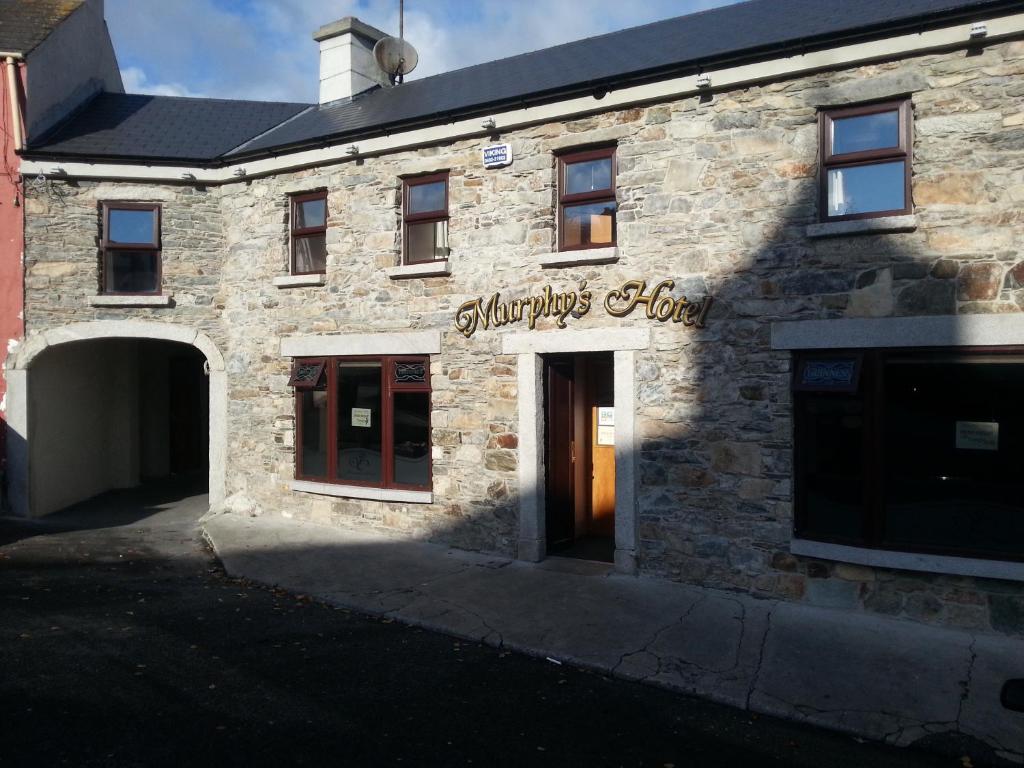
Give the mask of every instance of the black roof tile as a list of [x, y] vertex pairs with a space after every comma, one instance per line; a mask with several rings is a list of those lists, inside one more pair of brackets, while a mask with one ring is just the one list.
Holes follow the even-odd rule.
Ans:
[[48, 134], [30, 144], [29, 153], [132, 159], [152, 159], [183, 162], [211, 162], [248, 140], [284, 122], [310, 106], [305, 104], [103, 93], [99, 95]]
[[841, 0], [753, 0], [645, 25], [404, 83], [401, 87], [376, 90], [344, 102], [323, 105], [237, 149], [235, 156], [330, 139], [340, 140], [409, 123], [525, 101], [572, 90], [591, 90], [600, 84], [691, 67], [796, 44], [811, 45], [854, 33], [888, 28], [931, 16], [1024, 3], [997, 2], [993, 0]]
[[749, 60], [777, 55], [780, 50], [826, 47], [841, 39], [905, 33], [951, 17], [968, 17], [997, 10], [1024, 8], [1024, 0], [841, 0], [753, 0], [595, 37], [408, 82], [396, 88], [379, 88], [349, 99], [318, 106], [140, 96], [102, 95], [55, 133], [31, 147], [31, 152], [178, 160], [224, 161], [311, 145], [344, 141], [422, 124], [439, 123], [521, 103], [542, 101], [622, 83], [679, 74], [732, 60]]
[[62, 21], [83, 4], [83, 0], [0, 0], [0, 51], [25, 54], [29, 53], [41, 43]]

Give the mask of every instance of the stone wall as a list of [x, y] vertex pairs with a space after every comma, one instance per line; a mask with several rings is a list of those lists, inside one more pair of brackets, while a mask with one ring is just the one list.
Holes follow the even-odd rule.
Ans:
[[[483, 170], [478, 153], [485, 140], [460, 142], [200, 190], [187, 186], [55, 183], [58, 194], [36, 189], [27, 208], [28, 333], [85, 319], [149, 316], [202, 328], [224, 351], [229, 377], [228, 501], [240, 508], [325, 522], [383, 526], [461, 546], [513, 555], [517, 536], [516, 358], [501, 356], [501, 330], [480, 330], [467, 341], [452, 326], [459, 304], [500, 291], [510, 298], [573, 288], [585, 280], [596, 298], [628, 279], [676, 279], [676, 295], [715, 295], [716, 302], [705, 331], [649, 321], [639, 313], [616, 320], [599, 308], [568, 323], [572, 329], [649, 326], [652, 348], [637, 353], [640, 568], [645, 574], [776, 597], [1002, 632], [1024, 632], [1024, 592], [1018, 584], [853, 567], [789, 555], [793, 507], [790, 354], [770, 349], [770, 323], [811, 319], [1024, 311], [1024, 42], [995, 45], [972, 57], [960, 51], [850, 69], [720, 94], [610, 112], [577, 120], [540, 125], [504, 135], [516, 154], [511, 168]], [[429, 328], [443, 331], [443, 352], [432, 359], [434, 504], [418, 505], [332, 499], [287, 491], [294, 464], [293, 395], [287, 385], [290, 361], [279, 356], [282, 336]], [[812, 240], [806, 228], [817, 221], [818, 107], [913, 93], [915, 231]], [[616, 264], [542, 270], [539, 258], [555, 249], [556, 150], [599, 142], [617, 142], [620, 258]], [[167, 310], [99, 310], [86, 304], [96, 287], [97, 200], [133, 198], [164, 201], [164, 282], [177, 304]], [[383, 270], [400, 261], [401, 176], [450, 168], [451, 277], [391, 281]], [[322, 187], [329, 189], [328, 272], [324, 287], [278, 289], [272, 279], [288, 273], [286, 194]]]

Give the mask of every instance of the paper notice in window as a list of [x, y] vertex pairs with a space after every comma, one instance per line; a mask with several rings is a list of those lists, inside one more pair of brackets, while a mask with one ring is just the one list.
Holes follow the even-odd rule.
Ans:
[[599, 214], [590, 216], [591, 238], [591, 243], [608, 243], [612, 242], [612, 219], [611, 215]]
[[615, 445], [615, 430], [614, 426], [603, 426], [599, 425], [597, 431], [597, 445], [602, 446], [611, 446]]
[[615, 422], [615, 414], [614, 407], [598, 407], [598, 426], [614, 426]]
[[367, 428], [371, 427], [371, 415], [372, 411], [370, 409], [356, 408], [351, 408], [351, 424], [355, 427], [362, 427]]
[[977, 422], [957, 421], [956, 426], [956, 449], [998, 451], [999, 435], [999, 424], [995, 422]]

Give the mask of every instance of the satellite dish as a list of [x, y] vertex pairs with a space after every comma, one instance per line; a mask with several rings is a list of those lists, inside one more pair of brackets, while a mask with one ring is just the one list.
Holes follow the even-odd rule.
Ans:
[[405, 75], [414, 70], [418, 63], [418, 54], [413, 46], [402, 38], [384, 37], [375, 44], [373, 51], [374, 58], [383, 71], [388, 74], [392, 83], [397, 82], [401, 83]]

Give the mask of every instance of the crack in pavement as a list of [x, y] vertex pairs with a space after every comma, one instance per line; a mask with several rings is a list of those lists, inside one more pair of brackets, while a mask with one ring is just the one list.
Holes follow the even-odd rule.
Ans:
[[976, 647], [977, 643], [977, 636], [972, 633], [969, 649], [970, 657], [966, 674], [965, 679], [960, 682], [962, 690], [958, 705], [956, 720], [957, 731], [960, 732], [960, 727], [964, 704], [969, 697], [977, 655]]
[[[611, 670], [611, 674], [616, 674], [619, 668], [627, 658], [644, 653], [650, 653], [648, 649], [655, 642], [668, 630], [682, 624], [698, 606], [707, 600], [707, 596], [702, 595], [695, 600], [678, 619], [660, 628], [638, 649], [621, 654], [619, 659]], [[645, 680], [658, 674], [662, 671], [662, 659], [657, 653], [651, 653], [657, 661], [657, 671], [638, 679]]]
[[758, 655], [758, 659], [754, 671], [751, 677], [745, 702], [745, 709], [750, 710], [751, 699], [756, 688], [760, 673], [763, 665], [766, 646], [771, 627], [771, 621], [773, 614], [773, 610], [769, 609], [766, 618], [764, 633], [762, 637]]

